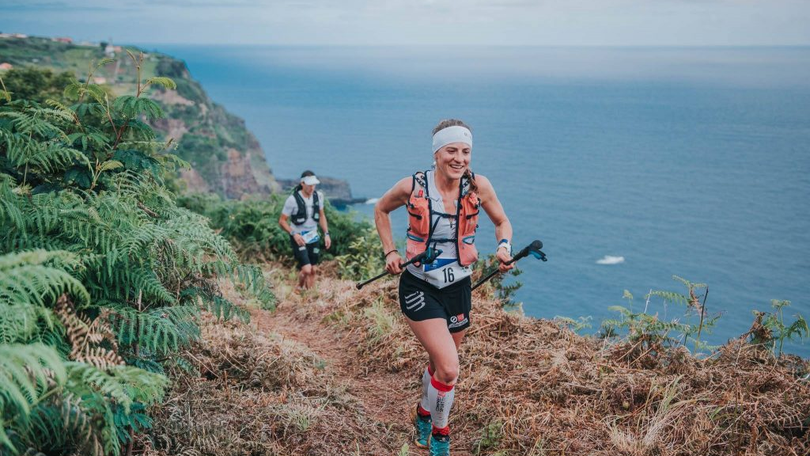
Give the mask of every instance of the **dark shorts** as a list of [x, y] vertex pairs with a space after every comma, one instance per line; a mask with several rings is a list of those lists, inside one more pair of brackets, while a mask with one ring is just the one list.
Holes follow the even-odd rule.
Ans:
[[318, 242], [314, 242], [303, 247], [299, 246], [291, 236], [291, 244], [294, 256], [297, 262], [299, 270], [306, 265], [315, 265], [318, 263], [320, 250]]
[[401, 310], [408, 318], [414, 321], [421, 321], [433, 318], [441, 318], [447, 321], [448, 328], [451, 333], [462, 331], [470, 326], [471, 294], [471, 282], [470, 277], [444, 288], [439, 289], [417, 278], [406, 270], [401, 275], [399, 285], [399, 299]]

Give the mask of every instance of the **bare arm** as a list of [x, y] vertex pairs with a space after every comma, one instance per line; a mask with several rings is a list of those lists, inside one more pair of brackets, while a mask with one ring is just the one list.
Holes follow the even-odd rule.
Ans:
[[326, 250], [330, 249], [331, 245], [331, 236], [326, 234], [330, 231], [328, 231], [328, 224], [324, 209], [322, 206], [319, 210], [320, 217], [319, 222], [321, 229], [324, 234], [325, 244]]
[[[400, 180], [382, 196], [375, 206], [375, 224], [385, 252], [395, 251], [396, 247], [393, 237], [389, 213], [406, 204], [410, 195], [412, 184], [412, 178], [408, 177]], [[401, 265], [401, 257], [397, 252], [393, 252], [386, 256], [386, 270], [393, 274], [398, 274], [402, 272]]]
[[[511, 224], [502, 206], [490, 181], [485, 177], [481, 175], [476, 175], [476, 182], [478, 186], [482, 207], [492, 222], [495, 226], [495, 232], [496, 240], [506, 239], [511, 243], [513, 233]], [[496, 254], [501, 263], [499, 269], [503, 272], [513, 268], [513, 265], [505, 265], [504, 263], [512, 258], [510, 254], [505, 248], [498, 248]]]
[[[279, 226], [287, 233], [292, 235], [292, 230], [289, 224], [287, 215], [282, 213], [278, 221]], [[298, 245], [301, 246], [305, 245], [303, 238], [300, 235], [296, 234], [292, 237]]]

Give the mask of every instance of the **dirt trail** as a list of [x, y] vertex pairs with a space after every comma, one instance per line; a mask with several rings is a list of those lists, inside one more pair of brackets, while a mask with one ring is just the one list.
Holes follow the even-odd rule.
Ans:
[[[368, 369], [356, 359], [357, 342], [351, 333], [344, 333], [335, 327], [322, 323], [316, 318], [306, 316], [299, 306], [313, 306], [312, 298], [302, 298], [293, 294], [279, 301], [277, 309], [273, 312], [257, 310], [252, 312], [252, 320], [260, 332], [274, 332], [286, 338], [306, 346], [325, 362], [325, 369], [359, 401], [361, 409], [357, 415], [377, 422], [358, 424], [373, 431], [366, 435], [372, 443], [371, 448], [380, 448], [375, 454], [398, 454], [405, 443], [409, 444], [410, 455], [426, 455], [427, 451], [416, 448], [413, 444], [412, 428], [409, 421], [410, 408], [414, 405], [420, 393], [417, 373], [382, 373], [378, 370]], [[463, 455], [468, 453], [454, 449], [453, 455]], [[370, 454], [361, 449], [359, 454]]]

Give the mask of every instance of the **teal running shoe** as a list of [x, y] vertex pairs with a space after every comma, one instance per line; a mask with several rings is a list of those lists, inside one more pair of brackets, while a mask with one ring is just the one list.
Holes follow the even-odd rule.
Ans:
[[430, 438], [429, 451], [430, 456], [450, 456], [450, 435], [431, 434]]
[[416, 433], [415, 445], [420, 448], [427, 448], [432, 429], [432, 420], [430, 416], [423, 416], [418, 413], [418, 406], [412, 411], [412, 420], [414, 424]]

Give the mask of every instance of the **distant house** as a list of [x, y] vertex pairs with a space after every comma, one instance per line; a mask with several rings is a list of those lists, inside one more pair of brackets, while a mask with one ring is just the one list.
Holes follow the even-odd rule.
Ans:
[[93, 77], [93, 82], [96, 84], [106, 84], [107, 81], [105, 77]]
[[57, 38], [53, 38], [53, 41], [65, 43], [70, 44], [72, 44], [73, 41], [72, 38], [68, 37], [55, 37]]
[[11, 35], [13, 36], [11, 37], [23, 39], [25, 38], [28, 38], [28, 36], [24, 34], [16, 33]]
[[110, 57], [114, 57], [116, 53], [121, 53], [123, 50], [121, 46], [115, 46], [111, 44], [107, 44], [107, 45], [104, 50], [105, 54]]
[[1, 63], [0, 64], [0, 70], [9, 70], [13, 68], [13, 65], [9, 63], [5, 62]]

